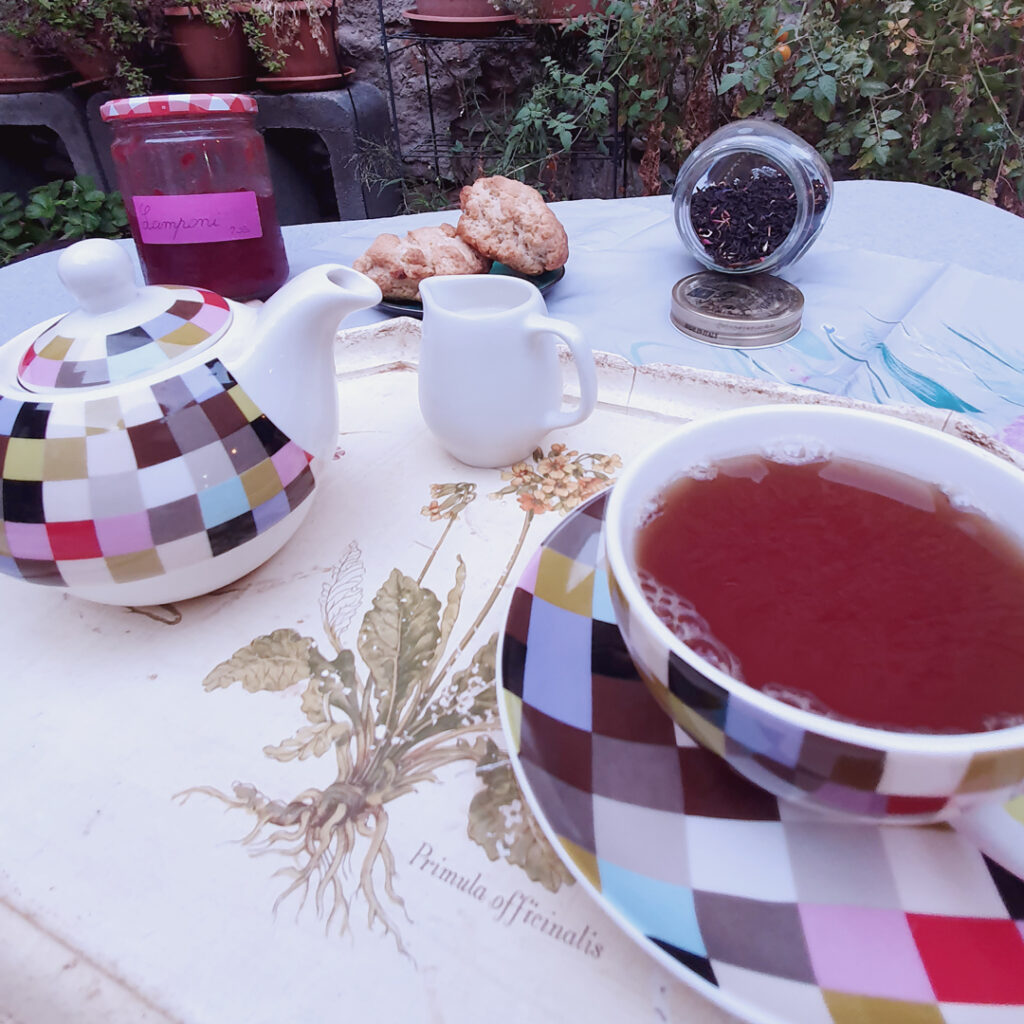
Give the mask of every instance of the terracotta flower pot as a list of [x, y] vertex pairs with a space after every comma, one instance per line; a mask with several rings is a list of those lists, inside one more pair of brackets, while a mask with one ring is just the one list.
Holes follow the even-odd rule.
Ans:
[[492, 18], [503, 12], [494, 6], [487, 0], [416, 0], [415, 7], [415, 12], [420, 15], [430, 17], [457, 18]]
[[118, 57], [106, 47], [101, 26], [97, 27], [90, 35], [89, 39], [83, 40], [80, 44], [64, 46], [64, 55], [82, 80], [75, 85], [91, 84], [101, 86], [113, 78], [117, 70]]
[[69, 49], [66, 53], [67, 59], [83, 81], [90, 82], [107, 80], [112, 76], [116, 68], [116, 62], [111, 59], [109, 55], [102, 52], [91, 53], [77, 50], [73, 51]]
[[338, 63], [334, 37], [335, 20], [332, 10], [323, 11], [313, 22], [306, 4], [301, 1], [281, 4], [286, 22], [280, 36], [270, 26], [263, 30], [263, 42], [268, 49], [281, 51], [285, 54], [283, 66], [276, 71], [264, 71], [258, 81], [262, 87], [272, 91], [286, 91], [332, 87], [340, 80], [341, 74]]
[[26, 42], [0, 33], [0, 93], [14, 93], [51, 90], [63, 87], [73, 76], [72, 69], [60, 55], [38, 51]]
[[241, 19], [236, 16], [227, 27], [207, 24], [195, 7], [170, 7], [163, 10], [172, 45], [169, 54], [168, 80], [174, 87], [182, 87], [187, 91], [248, 91], [255, 85], [255, 61], [244, 35]]

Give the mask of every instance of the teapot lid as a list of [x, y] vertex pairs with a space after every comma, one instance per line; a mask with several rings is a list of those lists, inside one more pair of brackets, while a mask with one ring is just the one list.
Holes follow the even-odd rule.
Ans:
[[175, 362], [190, 357], [214, 344], [229, 328], [233, 315], [226, 298], [201, 288], [182, 286], [137, 286], [130, 257], [119, 244], [107, 239], [90, 239], [71, 245], [58, 259], [58, 275], [80, 305], [43, 331], [26, 351], [18, 367], [18, 382], [28, 390], [39, 392], [115, 384], [162, 371]]

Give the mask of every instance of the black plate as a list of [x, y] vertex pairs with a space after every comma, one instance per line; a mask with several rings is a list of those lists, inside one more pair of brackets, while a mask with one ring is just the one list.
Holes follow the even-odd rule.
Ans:
[[[521, 274], [496, 261], [492, 266], [490, 273], [518, 277], [534, 284], [544, 293], [565, 275], [565, 266], [537, 275], [527, 275]], [[418, 300], [385, 299], [376, 308], [395, 315], [411, 317], [421, 319], [423, 314], [422, 303]]]

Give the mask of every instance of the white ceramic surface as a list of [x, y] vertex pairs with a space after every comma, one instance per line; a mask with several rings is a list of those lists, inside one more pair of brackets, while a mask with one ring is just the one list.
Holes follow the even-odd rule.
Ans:
[[[449, 453], [471, 466], [498, 467], [524, 460], [551, 430], [577, 425], [588, 417], [596, 406], [597, 386], [593, 355], [579, 330], [568, 322], [548, 317], [542, 295], [535, 286], [521, 279], [494, 275], [439, 276], [420, 283], [424, 311], [419, 372], [419, 399], [424, 421]], [[561, 339], [572, 352], [579, 377], [580, 399], [575, 409], [562, 410], [563, 383], [556, 345]]]
[[57, 268], [80, 307], [64, 317], [23, 331], [0, 348], [0, 441], [4, 445], [0, 481], [0, 571], [16, 578], [58, 587], [95, 601], [129, 604], [158, 604], [208, 593], [251, 571], [276, 552], [304, 519], [322, 468], [336, 444], [338, 413], [333, 347], [337, 326], [349, 313], [380, 302], [380, 289], [365, 276], [337, 264], [311, 268], [289, 282], [257, 311], [198, 288], [138, 287], [124, 250], [111, 240], [91, 239], [64, 249]]
[[[657, 495], [691, 468], [740, 454], [804, 447], [864, 461], [912, 475], [955, 493], [968, 495], [973, 503], [1024, 545], [1024, 527], [1018, 513], [1024, 502], [1024, 474], [1017, 467], [971, 444], [931, 429], [872, 412], [799, 406], [778, 406], [725, 413], [682, 427], [629, 466], [612, 493], [607, 514], [607, 555], [622, 631], [633, 658], [667, 710], [701, 742], [723, 755], [739, 772], [780, 797], [851, 819], [913, 823], [956, 818], [984, 804], [1005, 802], [1020, 791], [1024, 773], [1024, 726], [975, 734], [912, 734], [876, 729], [827, 718], [782, 703], [736, 681], [689, 649], [664, 625], [645, 600], [635, 576], [634, 545], [637, 526]], [[694, 685], [713, 711], [693, 713], [692, 699], [669, 691], [670, 659], [692, 668]], [[872, 783], [841, 778], [831, 769], [843, 757], [857, 759], [875, 779]], [[792, 770], [809, 771], [823, 786], [795, 785]], [[806, 751], [814, 746], [815, 767], [808, 769]], [[755, 724], [762, 738], [752, 739]]]

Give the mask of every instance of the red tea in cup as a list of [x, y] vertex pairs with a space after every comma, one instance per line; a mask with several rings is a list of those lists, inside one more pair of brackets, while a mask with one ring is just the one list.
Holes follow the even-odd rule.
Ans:
[[839, 457], [793, 464], [753, 455], [720, 460], [710, 470], [672, 482], [638, 531], [635, 563], [644, 593], [657, 614], [690, 648], [733, 677], [776, 698], [814, 712], [868, 726], [903, 731], [970, 733], [1024, 723], [1024, 551], [997, 526], [958, 497], [906, 474]]

